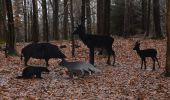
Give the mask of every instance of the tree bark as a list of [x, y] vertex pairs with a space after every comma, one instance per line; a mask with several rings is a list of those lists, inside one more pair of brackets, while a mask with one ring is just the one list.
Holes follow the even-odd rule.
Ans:
[[8, 35], [7, 36], [8, 40], [7, 38], [8, 52], [9, 54], [13, 54], [16, 53], [15, 44], [15, 37], [14, 22], [13, 15], [12, 4], [11, 0], [6, 0], [7, 15], [8, 19], [8, 34], [7, 32]]
[[27, 17], [27, 4], [26, 0], [22, 1], [25, 3], [23, 3], [24, 5], [24, 10], [23, 8], [24, 14], [24, 29], [25, 35], [24, 33], [25, 41], [26, 42], [28, 42], [28, 33], [27, 22], [28, 24]]
[[167, 46], [166, 59], [165, 73], [165, 76], [169, 76], [170, 78], [170, 1], [168, 0], [167, 3], [167, 25], [166, 23], [167, 27]]
[[147, 20], [146, 22], [147, 16], [147, 0], [142, 0], [142, 33], [144, 34], [146, 31], [146, 26]]
[[103, 23], [104, 15], [104, 1], [102, 0], [97, 0], [97, 34], [101, 35], [104, 34], [104, 21]]
[[91, 11], [90, 4], [90, 0], [86, 0], [86, 10], [87, 24], [87, 33], [89, 34], [93, 33], [91, 31]]
[[38, 37], [39, 35], [39, 31], [38, 18], [38, 9], [37, 0], [32, 0], [33, 9], [33, 13], [32, 26], [32, 41], [37, 42], [39, 41]]
[[[85, 19], [86, 13], [85, 15], [86, 10], [85, 6], [86, 8], [86, 0], [82, 0], [82, 8], [81, 6], [82, 10], [81, 23], [85, 28]], [[85, 33], [86, 33], [86, 32], [85, 31]]]
[[124, 31], [123, 35], [124, 37], [128, 36], [130, 30], [129, 29], [130, 23], [129, 18], [130, 20], [129, 15], [129, 8], [130, 0], [125, 0], [124, 3], [125, 3], [124, 6]]
[[147, 5], [148, 3], [147, 11], [147, 19], [146, 28], [146, 32], [145, 37], [148, 37], [150, 32], [150, 27], [151, 23], [150, 25], [151, 21], [150, 15], [151, 13], [150, 14], [151, 10], [151, 0], [148, 0], [148, 1]]
[[59, 38], [59, 31], [58, 33], [59, 29], [59, 17], [58, 19], [59, 15], [58, 17], [59, 7], [59, 0], [53, 0], [53, 35], [55, 40], [58, 40]]
[[[73, 9], [73, 0], [70, 0], [70, 11], [71, 25], [71, 32], [75, 31], [74, 30], [74, 22]], [[74, 36], [75, 35], [71, 34], [72, 44], [72, 57], [75, 57], [75, 45]]]
[[49, 40], [49, 31], [48, 24], [47, 11], [47, 7], [46, 0], [42, 0], [42, 6], [43, 20], [43, 41], [44, 41], [48, 42]]
[[64, 0], [64, 16], [63, 27], [63, 31], [64, 39], [68, 39], [68, 0]]
[[110, 5], [111, 1], [109, 0], [105, 0], [104, 7], [104, 34], [106, 35], [110, 35], [110, 9], [111, 11], [110, 7], [111, 3]]
[[163, 37], [161, 27], [160, 21], [161, 23], [160, 16], [160, 9], [159, 0], [153, 0], [153, 11], [154, 23], [155, 29], [154, 27], [155, 31], [156, 38], [162, 38]]

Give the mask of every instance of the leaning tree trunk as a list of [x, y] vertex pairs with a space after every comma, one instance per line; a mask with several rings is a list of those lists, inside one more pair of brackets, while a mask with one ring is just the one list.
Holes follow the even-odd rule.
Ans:
[[42, 0], [42, 6], [43, 20], [43, 41], [44, 41], [48, 42], [49, 40], [49, 31], [48, 24], [47, 11], [47, 6], [46, 8], [47, 4], [46, 6], [46, 0]]
[[39, 41], [38, 37], [39, 35], [39, 31], [38, 18], [38, 9], [37, 0], [32, 0], [33, 9], [33, 13], [32, 26], [32, 41], [37, 42]]
[[153, 13], [154, 21], [155, 29], [154, 27], [155, 31], [156, 38], [162, 38], [163, 37], [161, 27], [160, 13], [160, 7], [159, 0], [153, 0]]
[[59, 0], [53, 0], [53, 36], [55, 40], [58, 40], [59, 38], [59, 17], [58, 19], [59, 15], [58, 17], [59, 7]]
[[170, 76], [170, 1], [168, 0], [167, 3], [168, 1], [167, 6], [167, 47], [166, 60], [165, 72], [165, 76]]
[[13, 54], [16, 53], [15, 44], [15, 37], [14, 22], [13, 15], [12, 4], [11, 0], [6, 0], [7, 15], [8, 19], [8, 29], [7, 38], [8, 52], [9, 54]]

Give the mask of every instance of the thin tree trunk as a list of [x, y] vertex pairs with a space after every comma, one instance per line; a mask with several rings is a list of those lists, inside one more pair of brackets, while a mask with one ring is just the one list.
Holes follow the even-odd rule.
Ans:
[[153, 11], [154, 23], [155, 29], [154, 27], [155, 31], [156, 38], [162, 38], [163, 37], [161, 27], [160, 21], [161, 23], [160, 16], [160, 9], [159, 0], [153, 0]]
[[125, 0], [124, 3], [125, 1], [124, 14], [124, 31], [123, 35], [124, 37], [128, 36], [130, 30], [129, 29], [130, 24], [129, 17], [129, 8], [130, 0]]
[[87, 24], [87, 33], [89, 34], [93, 33], [91, 31], [91, 11], [90, 4], [90, 0], [86, 0], [86, 10]]
[[32, 0], [33, 10], [33, 16], [32, 23], [33, 21], [32, 28], [32, 41], [37, 42], [39, 41], [38, 37], [39, 35], [39, 31], [38, 18], [38, 9], [37, 0]]
[[46, 8], [47, 4], [46, 6], [46, 0], [42, 0], [42, 6], [43, 20], [43, 40], [47, 42], [49, 41], [49, 30], [48, 25], [47, 12], [47, 6]]
[[170, 78], [170, 1], [168, 0], [167, 3], [167, 25], [166, 23], [167, 27], [167, 46], [166, 59], [165, 73], [165, 76], [169, 76]]
[[68, 39], [68, 0], [64, 0], [64, 16], [63, 27], [63, 31], [64, 39]]
[[59, 15], [58, 17], [59, 5], [59, 0], [53, 0], [53, 35], [55, 40], [58, 40], [59, 38], [59, 31], [58, 33], [59, 29], [59, 17], [58, 19]]
[[8, 19], [8, 34], [7, 38], [8, 36], [7, 42], [8, 48], [8, 52], [9, 54], [13, 54], [16, 53], [15, 46], [15, 36], [14, 25], [13, 12], [12, 8], [12, 4], [11, 0], [6, 0], [7, 15]]
[[146, 0], [142, 0], [142, 33], [145, 33], [146, 31], [146, 26], [147, 20], [146, 22], [147, 16], [147, 1]]
[[[73, 9], [73, 0], [70, 0], [70, 11], [71, 25], [71, 30], [73, 33], [74, 29], [74, 22]], [[72, 57], [75, 57], [75, 43], [73, 34], [71, 34], [72, 44]]]
[[148, 4], [147, 2], [148, 6], [147, 11], [147, 19], [146, 28], [146, 32], [145, 37], [148, 37], [150, 32], [150, 27], [151, 23], [150, 25], [151, 21], [150, 15], [151, 9], [151, 0], [148, 0]]
[[110, 5], [111, 1], [109, 0], [105, 0], [105, 1], [104, 5], [105, 3], [104, 8], [104, 34], [106, 35], [110, 35], [110, 9], [111, 11], [110, 7], [111, 3]]
[[104, 20], [103, 22], [104, 16], [104, 0], [97, 0], [97, 34], [101, 35], [104, 34]]
[[3, 11], [2, 4], [2, 0], [0, 0], [0, 41], [3, 40]]
[[28, 24], [27, 17], [27, 5], [26, 0], [22, 1], [24, 2], [24, 10], [23, 8], [24, 14], [24, 29], [25, 35], [24, 33], [25, 41], [26, 43], [28, 40], [28, 33], [27, 22]]
[[85, 25], [85, 15], [86, 17], [85, 13], [86, 9], [85, 10], [86, 1], [84, 0], [82, 0], [82, 10], [81, 23], [84, 27]]

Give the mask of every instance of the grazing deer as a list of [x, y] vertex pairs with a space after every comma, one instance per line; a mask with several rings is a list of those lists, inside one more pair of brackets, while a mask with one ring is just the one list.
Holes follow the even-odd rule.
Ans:
[[135, 44], [135, 48], [134, 46], [133, 50], [136, 50], [137, 53], [141, 59], [142, 63], [141, 61], [141, 70], [143, 66], [143, 62], [144, 62], [145, 68], [146, 70], [146, 57], [151, 57], [153, 61], [153, 69], [151, 70], [155, 70], [155, 61], [157, 61], [159, 67], [160, 69], [160, 67], [157, 56], [157, 50], [155, 49], [148, 49], [140, 50], [140, 44], [138, 40]]

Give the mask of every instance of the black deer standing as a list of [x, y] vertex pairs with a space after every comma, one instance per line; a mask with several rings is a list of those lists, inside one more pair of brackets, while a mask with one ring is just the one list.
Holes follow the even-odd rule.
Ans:
[[114, 39], [112, 37], [108, 36], [102, 36], [96, 35], [86, 34], [85, 31], [85, 27], [81, 24], [80, 24], [73, 33], [73, 35], [76, 34], [78, 34], [80, 38], [83, 42], [90, 50], [89, 57], [90, 55], [90, 63], [94, 65], [94, 48], [103, 48], [107, 50], [108, 56], [107, 64], [111, 65], [109, 64], [111, 64], [110, 60], [110, 56], [112, 55], [114, 60], [113, 62], [113, 66], [115, 62], [115, 53], [112, 48], [112, 43], [113, 45]]
[[140, 56], [142, 62], [141, 63], [141, 70], [143, 66], [143, 62], [144, 62], [145, 68], [146, 70], [146, 57], [151, 57], [153, 61], [153, 69], [151, 70], [155, 70], [155, 62], [156, 60], [160, 69], [159, 61], [158, 63], [157, 53], [156, 49], [148, 49], [140, 50], [140, 44], [138, 40], [135, 44], [135, 48], [134, 46], [133, 50], [136, 50], [138, 55]]

